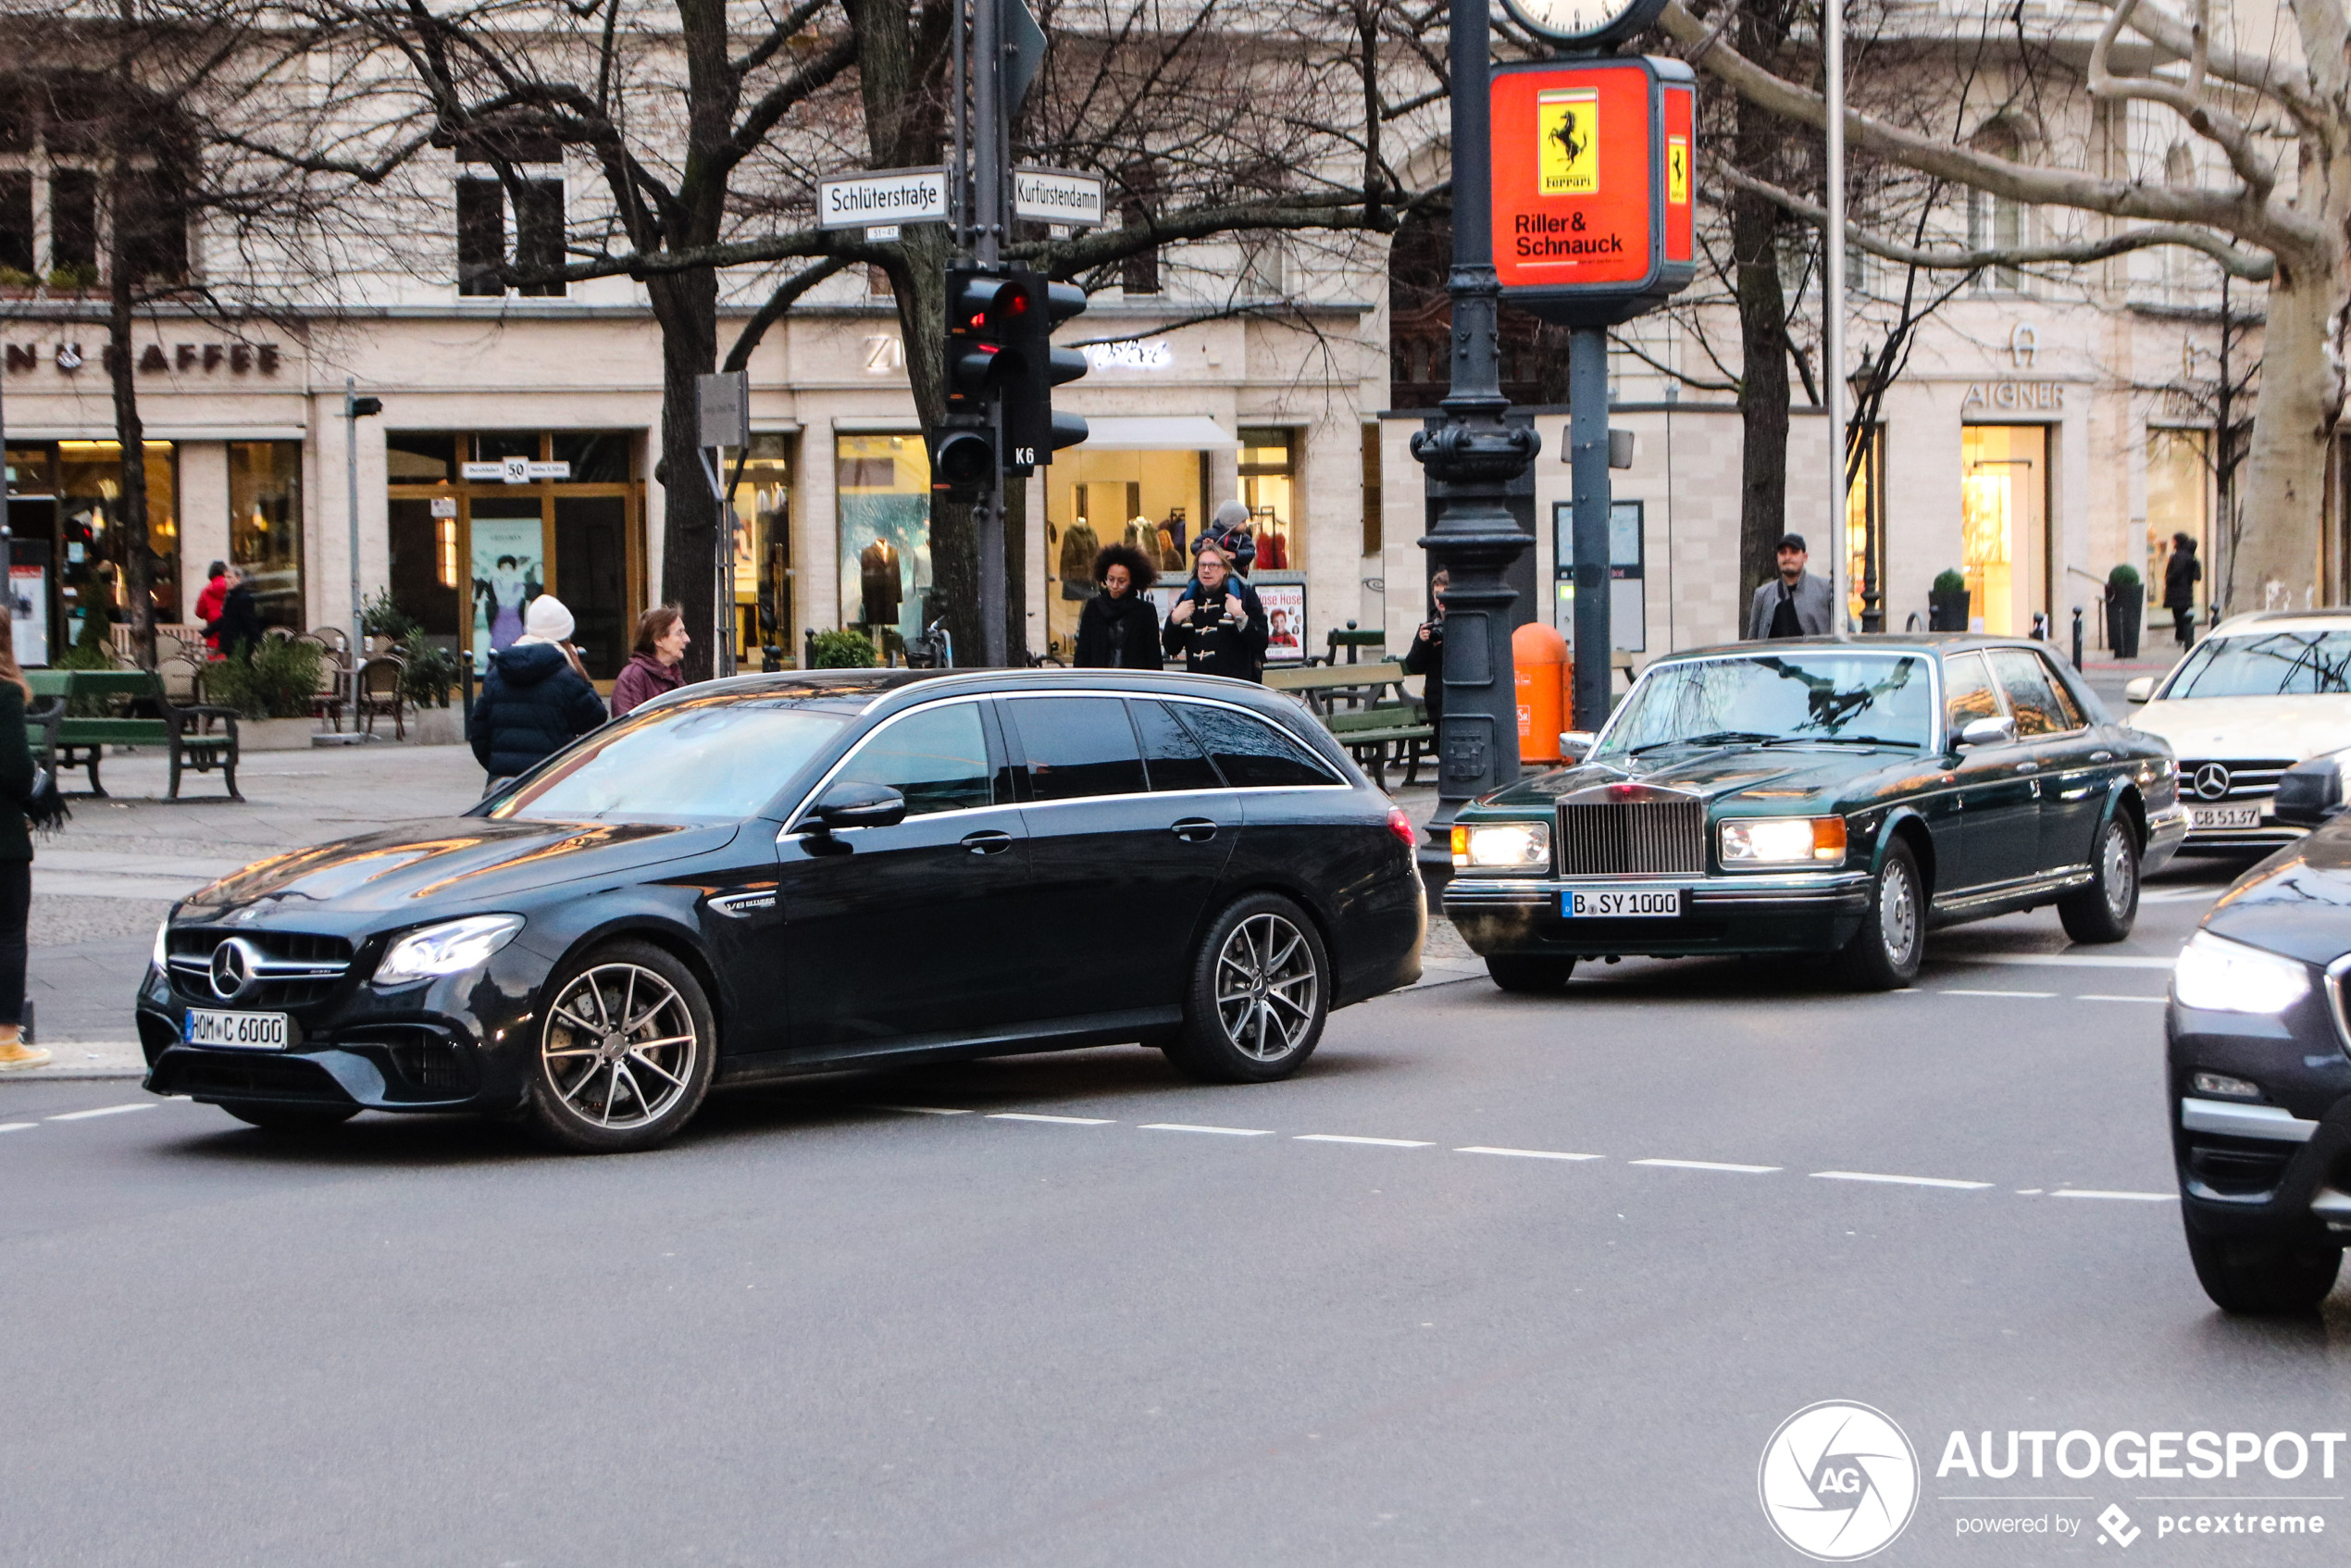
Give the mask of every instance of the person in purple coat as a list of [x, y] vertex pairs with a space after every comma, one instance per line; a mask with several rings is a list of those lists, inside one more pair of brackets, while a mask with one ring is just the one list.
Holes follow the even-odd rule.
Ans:
[[681, 661], [690, 640], [680, 610], [676, 605], [661, 605], [643, 612], [638, 622], [632, 656], [615, 681], [612, 698], [612, 714], [616, 718], [683, 684]]

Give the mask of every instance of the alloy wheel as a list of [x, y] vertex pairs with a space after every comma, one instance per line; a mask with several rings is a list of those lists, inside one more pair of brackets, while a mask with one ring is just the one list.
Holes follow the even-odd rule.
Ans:
[[1213, 983], [1219, 1024], [1235, 1049], [1257, 1062], [1277, 1061], [1300, 1048], [1314, 1023], [1319, 995], [1319, 976], [1312, 948], [1296, 926], [1280, 915], [1258, 912], [1237, 924], [1219, 952]]
[[642, 1127], [662, 1118], [685, 1094], [693, 1080], [700, 1043], [691, 1011], [674, 986], [653, 970], [630, 963], [608, 963], [583, 971], [567, 985], [550, 1012], [542, 1052], [547, 1080], [566, 1111], [591, 1126], [617, 1131]]
[[1918, 915], [1916, 890], [1905, 862], [1890, 862], [1879, 886], [1879, 926], [1887, 958], [1897, 969], [1907, 965], [1918, 939]]
[[2132, 912], [2137, 892], [2137, 865], [2129, 830], [2120, 822], [2109, 824], [2101, 845], [2101, 871], [2108, 907], [2117, 921], [2127, 919]]

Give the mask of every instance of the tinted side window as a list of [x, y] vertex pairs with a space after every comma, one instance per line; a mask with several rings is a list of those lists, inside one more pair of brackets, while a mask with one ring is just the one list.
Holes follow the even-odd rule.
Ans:
[[1157, 792], [1221, 789], [1222, 781], [1197, 740], [1160, 702], [1135, 699], [1128, 705], [1141, 737], [1151, 788]]
[[2000, 716], [1999, 702], [1981, 655], [1971, 653], [1947, 658], [1944, 663], [1945, 690], [1947, 727], [1954, 740], [1967, 724], [1976, 719]]
[[966, 702], [917, 711], [887, 726], [861, 745], [837, 777], [836, 782], [865, 782], [897, 789], [906, 798], [909, 815], [993, 804], [989, 765], [979, 704]]
[[1196, 734], [1229, 784], [1242, 788], [1337, 784], [1341, 781], [1300, 744], [1260, 718], [1233, 710], [1188, 703], [1176, 705], [1187, 727]]
[[2056, 711], [2065, 730], [2084, 728], [2089, 722], [2062, 675], [2049, 666], [2047, 655], [2034, 654], [2034, 658], [2056, 703]]
[[1033, 799], [1040, 802], [1140, 792], [1147, 789], [1141, 754], [1123, 701], [1113, 697], [1056, 697], [1025, 698], [1005, 703], [1002, 710], [1012, 716], [1027, 765]]
[[2060, 698], [2047, 671], [2034, 653], [2018, 649], [1996, 649], [1989, 654], [2017, 721], [2020, 738], [2062, 733], [2081, 726], [2071, 703]]

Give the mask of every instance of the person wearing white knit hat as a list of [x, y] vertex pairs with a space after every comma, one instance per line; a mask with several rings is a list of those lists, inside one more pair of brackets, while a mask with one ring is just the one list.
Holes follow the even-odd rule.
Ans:
[[475, 703], [467, 737], [476, 755], [492, 780], [517, 776], [606, 721], [606, 709], [567, 641], [575, 630], [575, 619], [568, 608], [549, 593], [532, 599], [524, 616], [525, 633], [511, 645], [490, 654], [480, 694]]

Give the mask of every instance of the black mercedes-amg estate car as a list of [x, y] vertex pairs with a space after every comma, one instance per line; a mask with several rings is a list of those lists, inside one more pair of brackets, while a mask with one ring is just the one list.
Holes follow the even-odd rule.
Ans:
[[1140, 1040], [1207, 1080], [1265, 1081], [1294, 1073], [1314, 1050], [1328, 1012], [1415, 980], [1426, 920], [1412, 826], [1299, 704], [1241, 681], [1136, 672], [856, 671], [741, 678], [684, 688], [582, 739], [461, 816], [421, 822], [266, 859], [186, 899], [159, 930], [136, 1011], [153, 1092], [189, 1095], [266, 1128], [329, 1125], [366, 1109], [516, 1114], [554, 1145], [585, 1151], [643, 1149], [677, 1132], [713, 1087], [847, 1067]]

